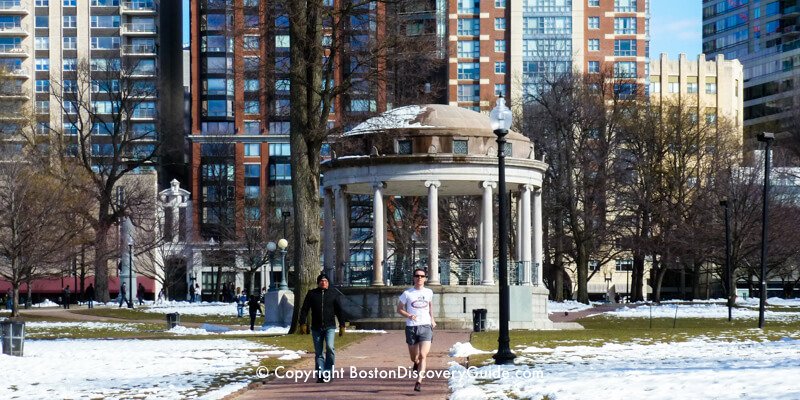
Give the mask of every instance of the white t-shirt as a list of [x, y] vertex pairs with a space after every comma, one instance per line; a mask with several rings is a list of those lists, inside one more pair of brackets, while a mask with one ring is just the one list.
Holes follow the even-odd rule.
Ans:
[[406, 318], [406, 326], [412, 326], [431, 325], [430, 308], [433, 297], [433, 293], [431, 289], [427, 288], [417, 289], [413, 287], [404, 291], [398, 300], [405, 305], [405, 310], [410, 314], [416, 316], [416, 321]]

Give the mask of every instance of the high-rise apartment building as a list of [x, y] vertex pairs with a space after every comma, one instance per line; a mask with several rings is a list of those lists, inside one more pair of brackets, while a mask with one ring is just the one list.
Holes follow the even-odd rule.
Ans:
[[704, 0], [702, 4], [703, 10], [703, 51], [710, 60], [722, 53], [726, 59], [738, 59], [744, 67], [744, 119], [745, 133], [748, 137], [766, 130], [778, 132], [786, 128], [787, 118], [797, 106], [791, 98], [796, 95], [797, 82], [795, 70], [800, 64], [800, 5], [794, 0], [778, 1], [725, 0]]
[[649, 0], [450, 0], [448, 4], [448, 21], [447, 32], [449, 56], [448, 80], [449, 88], [448, 98], [450, 104], [477, 110], [487, 110], [493, 107], [495, 98], [501, 94], [511, 99], [512, 105], [517, 104], [528, 93], [535, 92], [543, 77], [575, 71], [580, 72], [599, 73], [603, 69], [613, 70], [614, 77], [633, 81], [617, 86], [620, 93], [636, 90], [632, 83], [645, 84], [648, 73], [649, 61]]
[[[14, 83], [6, 84], [0, 98], [5, 107], [11, 107], [14, 112], [5, 114], [5, 120], [0, 122], [6, 129], [25, 122], [15, 118], [33, 112], [36, 123], [35, 134], [46, 135], [51, 132], [60, 132], [67, 138], [79, 136], [77, 132], [82, 126], [91, 136], [91, 153], [98, 160], [115, 153], [115, 134], [134, 135], [138, 149], [125, 149], [127, 157], [153, 148], [160, 141], [162, 162], [169, 167], [160, 174], [166, 181], [180, 175], [182, 168], [181, 83], [180, 26], [174, 22], [181, 16], [181, 2], [148, 0], [123, 1], [119, 0], [4, 0], [0, 2], [0, 67], [11, 74]], [[136, 103], [129, 111], [122, 102]]]

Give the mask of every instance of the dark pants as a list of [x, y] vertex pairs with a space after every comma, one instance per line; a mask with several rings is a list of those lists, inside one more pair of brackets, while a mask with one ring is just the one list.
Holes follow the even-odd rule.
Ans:
[[69, 295], [65, 295], [64, 298], [64, 303], [63, 305], [65, 309], [69, 309], [69, 305], [70, 301]]
[[255, 312], [251, 312], [249, 313], [250, 319], [250, 330], [254, 330], [254, 327], [257, 313]]

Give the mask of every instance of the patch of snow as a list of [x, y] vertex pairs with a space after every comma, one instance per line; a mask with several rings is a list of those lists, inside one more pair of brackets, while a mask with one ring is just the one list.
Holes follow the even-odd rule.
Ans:
[[[83, 398], [156, 398], [160, 399], [219, 398], [242, 387], [254, 377], [259, 358], [257, 351], [270, 348], [251, 341], [240, 340], [35, 340], [25, 341], [25, 357], [0, 356], [5, 384], [0, 385], [0, 399]], [[222, 387], [213, 392], [205, 393], [208, 387], [221, 382]], [[242, 373], [236, 371], [243, 367], [253, 367]]]
[[347, 334], [348, 333], [368, 333], [383, 334], [388, 333], [384, 330], [374, 329], [346, 329]]
[[582, 303], [572, 300], [566, 300], [562, 302], [548, 301], [547, 307], [548, 313], [559, 313], [567, 311], [570, 312], [575, 312], [584, 310], [592, 308], [594, 306], [591, 304], [586, 304]]
[[168, 332], [177, 335], [270, 335], [287, 334], [290, 328], [286, 327], [274, 326], [258, 327], [252, 331], [248, 329], [231, 329], [224, 331], [211, 331], [201, 328], [192, 328], [179, 325], [167, 331]]
[[299, 354], [295, 353], [291, 354], [287, 354], [282, 356], [277, 359], [281, 360], [291, 360], [300, 359], [301, 357]]
[[193, 303], [182, 301], [166, 301], [146, 308], [140, 308], [139, 310], [150, 313], [160, 313], [164, 314], [171, 313], [177, 313], [185, 315], [199, 315], [203, 316], [218, 315], [237, 315], [236, 303], [212, 302], [197, 302]]
[[108, 330], [132, 332], [141, 330], [140, 324], [132, 323], [118, 323], [96, 322], [35, 322], [26, 322], [26, 330], [29, 329], [37, 333], [40, 331], [45, 331], [53, 329], [68, 329], [91, 330]]
[[539, 399], [545, 396], [555, 399], [577, 399], [594, 398], [601, 392], [603, 398], [644, 398], [655, 400], [683, 397], [710, 399], [763, 399], [786, 400], [800, 398], [800, 387], [795, 384], [794, 378], [800, 371], [800, 340], [787, 338], [773, 342], [701, 340], [644, 345], [635, 343], [609, 344], [600, 347], [584, 346], [562, 346], [551, 349], [528, 348], [517, 352], [517, 362], [530, 362], [531, 364], [507, 366], [488, 366], [469, 371], [451, 363], [449, 384], [452, 391], [451, 399], [506, 398], [524, 398]]
[[38, 308], [56, 307], [60, 307], [60, 305], [48, 299], [45, 299], [45, 300], [39, 303], [35, 303], [31, 306]]
[[[633, 308], [625, 307], [620, 308], [614, 311], [609, 311], [602, 314], [623, 318], [649, 318], [652, 312], [652, 318], [675, 318], [677, 310], [677, 318], [727, 318], [728, 313], [728, 309], [726, 305], [707, 303], [709, 304], [678, 304], [656, 305], [649, 306], [645, 305]], [[800, 319], [800, 312], [778, 312], [766, 310], [765, 314], [765, 318], [771, 320], [793, 321]], [[758, 310], [743, 308], [733, 308], [732, 313], [733, 318], [740, 319], [745, 319], [758, 318]]]
[[413, 127], [418, 128], [431, 127], [422, 125], [418, 122], [412, 122], [425, 110], [417, 105], [410, 105], [393, 109], [385, 112], [380, 115], [370, 118], [363, 122], [344, 134], [345, 136], [354, 135], [389, 129], [402, 128], [409, 128]]
[[449, 357], [468, 357], [475, 354], [487, 354], [491, 352], [485, 351], [474, 348], [470, 342], [463, 343], [457, 342], [449, 349]]

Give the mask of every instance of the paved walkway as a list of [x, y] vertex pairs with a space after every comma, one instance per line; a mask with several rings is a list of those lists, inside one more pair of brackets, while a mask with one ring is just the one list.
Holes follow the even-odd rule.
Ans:
[[[329, 383], [318, 384], [315, 380], [295, 382], [289, 379], [276, 379], [229, 398], [239, 400], [272, 399], [379, 399], [383, 400], [412, 398], [423, 399], [446, 399], [449, 393], [447, 380], [442, 377], [424, 380], [421, 392], [413, 392], [415, 379], [407, 378], [394, 379], [368, 378], [350, 378], [351, 367], [363, 373], [370, 371], [380, 370], [405, 371], [413, 365], [410, 361], [403, 331], [389, 331], [385, 334], [374, 334], [359, 342], [337, 351], [336, 369], [344, 369], [344, 377]], [[431, 351], [428, 357], [428, 370], [445, 371], [450, 361], [464, 361], [464, 359], [454, 359], [448, 356], [448, 351], [455, 342], [465, 342], [469, 340], [469, 332], [461, 331], [436, 331]], [[294, 366], [294, 370], [313, 371], [313, 353], [305, 356], [302, 361]]]

